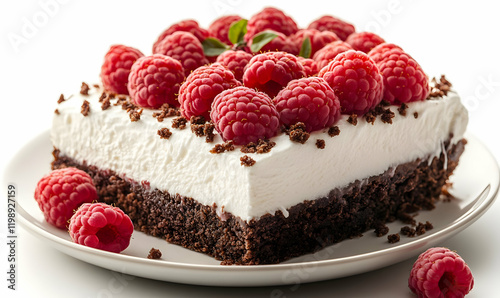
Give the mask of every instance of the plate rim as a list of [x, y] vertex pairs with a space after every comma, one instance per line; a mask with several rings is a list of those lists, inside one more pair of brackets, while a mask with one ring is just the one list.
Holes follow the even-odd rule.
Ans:
[[[142, 257], [113, 253], [92, 248], [77, 244], [50, 232], [29, 220], [26, 215], [33, 218], [29, 212], [24, 209], [21, 203], [17, 201], [16, 210], [22, 226], [36, 236], [48, 240], [54, 248], [77, 259], [84, 260], [66, 252], [57, 245], [61, 246], [88, 254], [96, 255], [117, 261], [163, 268], [204, 271], [228, 272], [232, 274], [239, 274], [243, 272], [276, 271], [291, 270], [309, 265], [317, 267], [326, 267], [360, 261], [389, 255], [394, 253], [425, 246], [432, 241], [437, 241], [443, 237], [448, 238], [464, 229], [481, 217], [493, 204], [498, 195], [500, 182], [500, 167], [493, 154], [480, 140], [471, 133], [467, 131], [464, 136], [469, 142], [473, 141], [483, 150], [494, 163], [498, 181], [490, 180], [488, 182], [497, 182], [488, 184], [484, 190], [471, 201], [472, 205], [465, 213], [443, 228], [429, 235], [422, 235], [417, 239], [401, 244], [370, 252], [331, 259], [310, 261], [295, 263], [288, 263], [242, 266], [233, 266], [202, 264], [183, 263], [164, 260], [160, 262]], [[49, 130], [46, 130], [25, 143], [6, 165], [3, 175], [4, 184], [7, 181], [8, 175], [16, 162], [30, 146], [49, 136]], [[97, 266], [113, 270], [112, 268], [92, 263]], [[263, 285], [281, 284], [282, 285], [287, 283], [267, 283]], [[255, 283], [244, 283], [243, 285], [255, 285]], [[232, 282], [226, 285], [236, 286]], [[133, 275], [144, 276], [132, 273], [128, 273]], [[146, 278], [157, 279], [153, 277]]]

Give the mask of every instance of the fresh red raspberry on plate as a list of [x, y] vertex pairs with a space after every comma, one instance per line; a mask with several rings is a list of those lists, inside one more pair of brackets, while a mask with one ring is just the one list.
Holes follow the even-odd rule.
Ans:
[[236, 79], [242, 82], [243, 75], [245, 67], [251, 59], [253, 55], [244, 51], [237, 51], [229, 50], [224, 52], [218, 56], [216, 62], [224, 66], [233, 72]]
[[278, 112], [280, 116], [280, 122], [288, 127], [299, 122], [304, 123], [307, 131], [310, 132], [320, 130], [331, 126], [337, 121], [340, 116], [340, 103], [334, 92], [328, 84], [323, 78], [315, 77], [310, 77], [290, 81], [286, 87], [278, 93], [274, 100]]
[[329, 44], [328, 44], [319, 50], [314, 54], [313, 58], [317, 63], [318, 69], [320, 70], [333, 60], [337, 55], [348, 50], [352, 50], [353, 49], [350, 45], [345, 42], [341, 41], [335, 41]]
[[189, 119], [193, 116], [202, 116], [206, 119], [209, 119], [210, 115], [210, 108], [215, 97], [224, 90], [240, 86], [241, 84], [234, 76], [233, 72], [219, 64], [215, 63], [208, 66], [203, 66], [193, 71], [182, 85], [179, 91], [179, 100], [182, 115], [187, 119]]
[[[287, 36], [282, 33], [271, 30], [266, 30], [258, 33], [257, 35], [264, 32], [268, 32], [276, 34], [276, 37], [263, 46], [257, 53], [262, 53], [271, 51], [281, 51], [289, 53], [295, 55], [299, 54], [300, 47], [297, 47], [295, 43]], [[254, 41], [255, 36], [248, 41], [247, 46], [251, 47]]]
[[35, 191], [34, 197], [44, 215], [47, 222], [61, 229], [66, 229], [70, 219], [76, 209], [82, 204], [92, 202], [98, 199], [97, 192], [91, 177], [86, 172], [72, 167], [55, 170], [44, 176], [37, 184]]
[[208, 33], [209, 37], [213, 37], [228, 45], [232, 44], [228, 36], [229, 30], [232, 24], [242, 19], [237, 15], [227, 15], [218, 18], [212, 23], [208, 26]]
[[367, 53], [373, 48], [378, 45], [385, 42], [383, 38], [374, 33], [370, 32], [357, 32], [350, 35], [346, 40], [347, 43], [351, 45], [353, 49]]
[[298, 31], [298, 27], [296, 23], [292, 18], [288, 16], [282, 11], [276, 8], [268, 7], [254, 15], [248, 20], [247, 27], [247, 32], [245, 35], [245, 40], [249, 41], [251, 37], [255, 36], [256, 34], [265, 30], [271, 30], [275, 31], [280, 32], [288, 36]]
[[373, 48], [367, 53], [370, 58], [376, 63], [378, 63], [383, 59], [384, 55], [384, 53], [395, 48], [402, 50], [402, 48], [392, 43], [381, 43]]
[[463, 297], [470, 292], [474, 284], [474, 280], [470, 269], [463, 259], [455, 252], [443, 247], [435, 247], [429, 249], [420, 255], [414, 264], [409, 277], [408, 284], [411, 291], [421, 297]]
[[94, 248], [112, 252], [118, 253], [124, 250], [129, 246], [131, 237], [134, 229], [132, 221], [120, 208], [111, 206], [104, 203], [86, 203], [79, 208], [71, 218], [69, 228], [69, 232], [70, 236], [75, 243]]
[[184, 74], [184, 70], [180, 62], [171, 57], [159, 54], [143, 57], [137, 60], [132, 67], [129, 77], [128, 88], [131, 98], [134, 104], [141, 107], [157, 109], [167, 102], [171, 106], [179, 106], [177, 99], [177, 95], [180, 87], [185, 78]]
[[205, 57], [202, 44], [194, 35], [188, 32], [178, 31], [167, 36], [158, 44], [157, 49], [154, 53], [157, 54], [161, 54], [172, 57], [180, 62], [184, 68], [185, 76], [187, 76], [195, 69], [209, 63], [208, 59]]
[[300, 50], [305, 39], [309, 38], [311, 45], [311, 50], [310, 57], [313, 57], [315, 53], [326, 45], [332, 42], [340, 40], [339, 39], [336, 34], [330, 31], [320, 31], [316, 29], [301, 29], [294, 34], [289, 37], [299, 50]]
[[255, 88], [260, 91], [267, 93], [271, 98], [277, 95], [279, 91], [287, 85], [289, 81], [307, 76], [304, 68], [295, 55], [284, 52], [267, 52], [261, 54], [255, 55], [249, 62], [244, 73], [243, 78], [244, 85], [251, 88]]
[[408, 54], [398, 47], [395, 47], [381, 54], [377, 59], [378, 61], [377, 66], [383, 78], [384, 88], [384, 99], [394, 104], [407, 103], [409, 102], [425, 100], [430, 92], [429, 79], [419, 64]]
[[138, 49], [122, 45], [112, 45], [105, 55], [104, 62], [101, 68], [100, 76], [104, 89], [105, 89], [114, 93], [128, 95], [127, 83], [131, 67], [136, 60], [144, 56]]
[[266, 94], [247, 87], [240, 86], [235, 88], [226, 90], [216, 96], [212, 104], [212, 108], [210, 113], [210, 117], [216, 129], [225, 141], [232, 140], [235, 145], [245, 145], [251, 142], [257, 143], [260, 139], [265, 140], [276, 136], [279, 131], [279, 115], [270, 97]]
[[190, 19], [184, 20], [173, 24], [162, 32], [153, 46], [153, 53], [159, 52], [158, 47], [161, 42], [169, 35], [173, 34], [175, 32], [181, 31], [188, 32], [192, 34], [201, 42], [206, 39], [209, 35], [208, 30], [200, 27], [197, 21]]
[[327, 15], [319, 18], [320, 19], [315, 20], [309, 24], [308, 29], [316, 29], [320, 31], [330, 31], [335, 33], [341, 40], [345, 41], [349, 35], [355, 32], [355, 27], [351, 24], [332, 16]]
[[382, 99], [383, 93], [383, 80], [376, 65], [365, 53], [360, 51], [349, 50], [337, 55], [327, 66], [320, 70], [318, 77], [324, 78], [334, 91], [340, 101], [341, 109], [341, 113], [362, 115], [379, 104]]
[[317, 74], [319, 70], [318, 65], [315, 60], [314, 60], [310, 58], [306, 58], [299, 56], [297, 58], [299, 62], [303, 66], [307, 77], [309, 77], [313, 76]]

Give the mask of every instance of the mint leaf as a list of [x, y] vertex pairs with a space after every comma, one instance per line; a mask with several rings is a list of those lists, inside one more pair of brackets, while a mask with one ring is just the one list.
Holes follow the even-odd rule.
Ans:
[[268, 43], [278, 36], [275, 32], [269, 31], [264, 31], [260, 33], [259, 33], [253, 37], [251, 46], [250, 47], [251, 51], [254, 53], [258, 52], [263, 47]]
[[231, 43], [233, 44], [237, 44], [242, 42], [245, 34], [247, 33], [247, 22], [249, 22], [245, 19], [242, 19], [238, 21], [233, 23], [230, 27], [228, 33], [228, 37]]
[[301, 46], [300, 53], [299, 51], [299, 56], [306, 58], [310, 58], [312, 50], [311, 40], [310, 40], [309, 36], [305, 38]]
[[231, 47], [223, 43], [219, 40], [215, 38], [211, 37], [205, 39], [202, 43], [203, 49], [205, 56], [213, 57], [219, 55], [230, 48]]

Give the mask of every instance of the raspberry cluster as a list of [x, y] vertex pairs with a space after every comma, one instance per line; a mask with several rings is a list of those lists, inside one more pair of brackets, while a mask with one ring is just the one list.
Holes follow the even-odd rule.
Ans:
[[[242, 145], [246, 142], [255, 142], [269, 138], [299, 123], [307, 133], [328, 129], [338, 121], [340, 114], [361, 116], [375, 109], [383, 99], [396, 105], [425, 99], [429, 93], [429, 80], [417, 62], [397, 45], [385, 42], [383, 38], [372, 32], [357, 32], [355, 26], [334, 16], [327, 15], [314, 20], [304, 28], [300, 28], [291, 16], [276, 7], [267, 7], [253, 15], [247, 20], [236, 14], [218, 17], [206, 29], [201, 27], [197, 21], [189, 19], [172, 24], [161, 33], [153, 45], [153, 55], [144, 57], [138, 50], [123, 46], [113, 47], [106, 56], [101, 75], [105, 88], [117, 93], [129, 94], [133, 103], [140, 107], [157, 109], [166, 103], [189, 121], [209, 121], [224, 140]], [[239, 101], [235, 100], [236, 95], [243, 97]]]

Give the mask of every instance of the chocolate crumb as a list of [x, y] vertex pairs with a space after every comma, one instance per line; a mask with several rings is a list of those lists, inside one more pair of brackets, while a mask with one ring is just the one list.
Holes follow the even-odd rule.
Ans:
[[417, 119], [419, 115], [418, 116], [418, 112], [414, 112], [414, 114], [413, 115], [415, 119]]
[[153, 113], [153, 117], [158, 118], [156, 119], [160, 122], [163, 122], [164, 119], [168, 117], [179, 116], [180, 116], [180, 112], [177, 108], [171, 107], [170, 106], [168, 103], [164, 103], [160, 108], [160, 112], [155, 112]]
[[99, 87], [101, 86], [97, 84], [93, 84], [93, 87], [97, 89], [101, 88]]
[[232, 151], [235, 149], [233, 141], [230, 140], [222, 144], [216, 144], [215, 147], [210, 150], [210, 153], [217, 154], [218, 154], [222, 153], [226, 151]]
[[377, 237], [381, 237], [385, 235], [389, 232], [389, 228], [384, 224], [381, 224], [376, 226], [374, 231]]
[[403, 226], [400, 230], [401, 234], [402, 234], [408, 237], [414, 237], [416, 234], [416, 229], [413, 228], [409, 226]]
[[331, 137], [338, 136], [340, 134], [340, 130], [338, 126], [332, 126], [334, 127], [330, 127], [328, 131], [328, 135]]
[[81, 87], [80, 91], [80, 94], [84, 95], [88, 95], [90, 93], [88, 93], [90, 89], [89, 85], [84, 82], [83, 81]]
[[206, 122], [204, 117], [202, 116], [191, 116], [190, 121], [191, 124], [205, 124], [205, 122]]
[[451, 82], [448, 81], [444, 75], [441, 75], [439, 82], [437, 82], [436, 77], [432, 78], [431, 83], [431, 89], [427, 98], [428, 99], [435, 97], [442, 97], [446, 95], [450, 91], [452, 86]]
[[135, 122], [139, 121], [143, 111], [142, 107], [141, 109], [137, 109], [137, 107], [135, 107], [126, 111], [129, 112], [129, 116], [132, 122]]
[[245, 155], [240, 158], [241, 164], [243, 166], [249, 167], [254, 165], [256, 162], [256, 161], [247, 155]]
[[317, 139], [316, 141], [316, 145], [318, 149], [324, 149], [325, 147], [325, 141], [322, 139]]
[[60, 114], [59, 110], [57, 109], [55, 109], [54, 113], [58, 115]]
[[59, 104], [65, 101], [64, 95], [62, 94], [61, 94], [57, 102]]
[[396, 117], [395, 116], [394, 112], [391, 111], [390, 108], [386, 108], [388, 109], [384, 109], [384, 111], [382, 115], [381, 114], [381, 119], [383, 123], [393, 124], [392, 123], [392, 118]]
[[365, 120], [369, 123], [371, 123], [373, 125], [376, 119], [376, 113], [375, 115], [374, 110], [371, 110], [367, 112], [364, 116]]
[[102, 100], [101, 109], [103, 110], [107, 110], [111, 105], [110, 100], [108, 96], [107, 96]]
[[303, 144], [309, 139], [310, 135], [306, 130], [306, 128], [305, 124], [301, 122], [297, 122], [296, 124], [290, 126], [290, 128], [286, 131], [288, 134], [291, 141], [297, 142]]
[[84, 100], [82, 105], [81, 108], [81, 112], [84, 116], [88, 116], [90, 109], [90, 103], [86, 100]]
[[395, 243], [399, 242], [400, 240], [400, 235], [396, 233], [397, 234], [391, 234], [387, 236], [388, 242], [392, 244]]
[[406, 116], [406, 111], [408, 107], [409, 106], [405, 103], [401, 103], [400, 107], [398, 109], [399, 114], [403, 116]]
[[419, 222], [415, 229], [416, 235], [419, 236], [423, 234], [425, 234], [426, 231], [425, 224], [424, 224], [420, 222]]
[[425, 229], [428, 230], [434, 229], [433, 228], [432, 222], [431, 224], [429, 221], [426, 221], [425, 225]]
[[[201, 137], [205, 136], [206, 138], [206, 142], [209, 143], [213, 142], [215, 136], [214, 132], [215, 126], [212, 122], [206, 122], [203, 124], [191, 124], [191, 129], [193, 133], [195, 133], [196, 136]], [[190, 118], [193, 119], [193, 117]]]
[[181, 116], [180, 117], [174, 118], [172, 121], [172, 128], [182, 129], [186, 128], [187, 120], [185, 117]]
[[160, 259], [162, 256], [162, 254], [160, 250], [159, 249], [151, 248], [147, 257], [149, 259]]
[[157, 131], [159, 132], [157, 132], [161, 139], [169, 139], [169, 138], [172, 134], [168, 128], [162, 128]]
[[272, 141], [259, 139], [258, 143], [251, 142], [243, 146], [240, 150], [243, 153], [254, 153], [261, 154], [270, 152], [272, 148], [276, 145], [276, 143]]
[[347, 122], [355, 126], [357, 125], [357, 114], [351, 114], [347, 120]]

